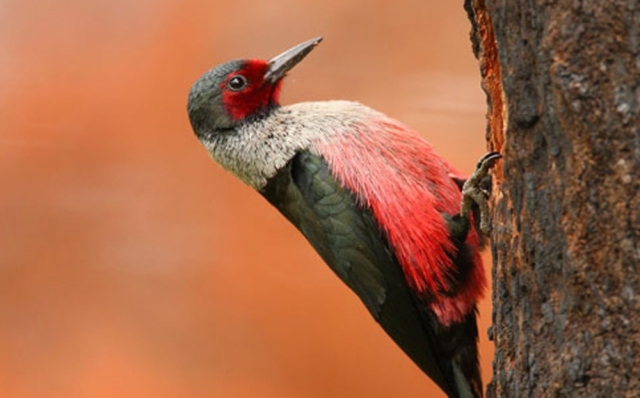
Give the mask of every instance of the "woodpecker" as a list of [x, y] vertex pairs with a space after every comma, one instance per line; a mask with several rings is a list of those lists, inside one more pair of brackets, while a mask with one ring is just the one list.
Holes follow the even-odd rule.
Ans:
[[234, 60], [215, 67], [204, 74], [191, 87], [188, 99], [188, 115], [196, 136], [214, 160], [257, 191], [295, 225], [340, 279], [356, 293], [372, 316], [405, 353], [448, 395], [455, 398], [482, 397], [483, 391], [477, 352], [476, 306], [486, 284], [480, 253], [482, 238], [480, 226], [487, 230], [487, 194], [481, 183], [500, 154], [490, 152], [481, 159], [475, 172], [467, 179], [444, 159], [416, 132], [402, 123], [357, 102], [341, 101], [305, 102], [281, 107], [279, 97], [284, 75], [311, 52], [322, 39], [318, 37], [299, 44], [269, 60], [248, 59]]

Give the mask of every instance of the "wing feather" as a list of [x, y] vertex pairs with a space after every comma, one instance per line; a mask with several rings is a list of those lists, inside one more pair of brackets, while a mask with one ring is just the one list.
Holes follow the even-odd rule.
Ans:
[[[371, 212], [359, 204], [353, 194], [343, 187], [333, 176], [323, 158], [308, 151], [301, 151], [263, 189], [262, 194], [302, 232], [324, 260], [343, 281], [357, 294], [371, 314], [393, 339], [422, 370], [444, 390], [453, 396], [452, 377], [449, 355], [441, 350], [438, 341], [442, 333], [448, 333], [452, 328], [443, 329], [437, 322], [433, 313], [427, 309], [408, 287], [402, 269]], [[475, 318], [472, 313], [470, 319], [475, 329]], [[474, 345], [476, 334], [471, 337]]]

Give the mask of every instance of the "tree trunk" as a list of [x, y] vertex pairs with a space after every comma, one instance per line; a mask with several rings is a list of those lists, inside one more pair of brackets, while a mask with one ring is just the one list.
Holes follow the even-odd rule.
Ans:
[[488, 388], [488, 397], [640, 397], [640, 157], [640, 1], [636, 0], [502, 0], [465, 0], [465, 7], [471, 20], [473, 48], [480, 65], [489, 106], [488, 140], [492, 149], [503, 153], [502, 167], [494, 171], [493, 222], [493, 325], [489, 333], [496, 345], [493, 379]]

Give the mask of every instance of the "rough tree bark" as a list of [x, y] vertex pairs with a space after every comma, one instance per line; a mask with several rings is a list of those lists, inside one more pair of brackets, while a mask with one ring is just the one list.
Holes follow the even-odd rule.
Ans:
[[640, 188], [640, 0], [465, 0], [465, 7], [472, 22], [472, 45], [479, 62], [489, 106], [488, 140], [491, 148], [504, 154], [502, 165], [494, 174], [493, 255], [493, 324], [490, 334], [495, 343], [494, 376], [488, 388], [488, 397], [640, 397]]

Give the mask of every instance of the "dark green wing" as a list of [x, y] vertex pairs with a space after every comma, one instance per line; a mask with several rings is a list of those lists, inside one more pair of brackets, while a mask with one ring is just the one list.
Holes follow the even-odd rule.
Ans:
[[359, 204], [353, 194], [341, 186], [331, 173], [324, 159], [307, 151], [303, 151], [295, 156], [268, 184], [261, 193], [291, 221], [305, 236], [324, 260], [344, 282], [358, 295], [374, 318], [421, 369], [451, 396], [457, 396], [451, 362], [449, 348], [443, 346], [438, 337], [447, 334], [446, 343], [456, 343], [455, 335], [468, 333], [471, 326], [475, 347], [475, 316], [471, 314], [471, 324], [466, 321], [464, 330], [454, 327], [445, 329], [435, 321], [434, 315], [419, 302], [406, 284], [403, 273], [371, 212]]

